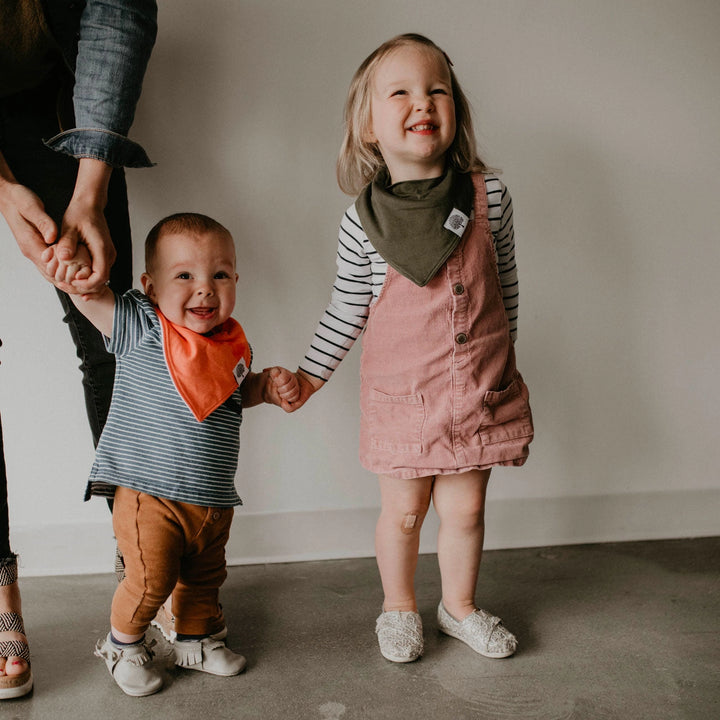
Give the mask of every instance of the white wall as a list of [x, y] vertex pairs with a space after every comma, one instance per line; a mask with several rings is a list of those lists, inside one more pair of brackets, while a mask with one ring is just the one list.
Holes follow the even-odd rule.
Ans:
[[[514, 0], [385, 1], [290, 0], [222, 1], [165, 0], [160, 6], [160, 31], [132, 136], [146, 147], [157, 168], [128, 171], [138, 277], [143, 236], [159, 217], [177, 210], [196, 210], [215, 216], [235, 233], [240, 259], [239, 318], [255, 346], [257, 367], [276, 362], [296, 367], [325, 304], [333, 276], [338, 219], [350, 201], [335, 187], [334, 163], [341, 136], [341, 110], [350, 76], [364, 57], [386, 38], [407, 30], [425, 33], [446, 49], [474, 106], [480, 141], [489, 163], [502, 167], [514, 199], [521, 296], [519, 363], [530, 387], [537, 433], [528, 464], [522, 469], [498, 469], [490, 486], [487, 547], [717, 534], [720, 492], [718, 283], [720, 208], [720, 96], [718, 92], [720, 5], [714, 0]], [[22, 555], [25, 574], [109, 571], [113, 549], [108, 511], [102, 502], [81, 503], [92, 454], [74, 353], [53, 293], [20, 256], [4, 223], [0, 229], [1, 403], [5, 433], [14, 549]], [[359, 348], [354, 350], [328, 386], [294, 417], [267, 406], [246, 413], [238, 485], [246, 505], [238, 512], [229, 549], [231, 562], [370, 555], [378, 497], [375, 479], [357, 463]], [[433, 550], [434, 519], [430, 518], [422, 549]]]

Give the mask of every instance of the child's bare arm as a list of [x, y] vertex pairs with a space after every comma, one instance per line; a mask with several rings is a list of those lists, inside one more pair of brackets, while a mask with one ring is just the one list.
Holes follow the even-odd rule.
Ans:
[[78, 309], [105, 337], [112, 337], [113, 322], [115, 306], [115, 295], [109, 287], [104, 286], [99, 291], [82, 295], [69, 295], [72, 301]]
[[[103, 335], [110, 337], [112, 332], [115, 303], [114, 293], [106, 286], [102, 286], [98, 291], [81, 295], [73, 293], [70, 289], [68, 293], [70, 298], [78, 309]], [[42, 259], [45, 264], [45, 273], [51, 278], [55, 278], [55, 283], [61, 283], [72, 287], [75, 281], [87, 279], [91, 272], [91, 266], [92, 260], [88, 250], [83, 244], [79, 243], [76, 249], [76, 255], [68, 260], [62, 260], [57, 257], [54, 246], [47, 248], [42, 255]]]

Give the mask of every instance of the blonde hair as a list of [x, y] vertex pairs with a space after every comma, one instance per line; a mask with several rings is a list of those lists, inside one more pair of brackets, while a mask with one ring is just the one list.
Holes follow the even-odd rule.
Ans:
[[337, 178], [340, 188], [349, 195], [355, 195], [373, 179], [386, 164], [376, 144], [368, 140], [371, 120], [371, 93], [374, 74], [381, 61], [398, 48], [413, 45], [419, 46], [441, 57], [447, 63], [455, 107], [456, 129], [455, 137], [447, 153], [449, 164], [459, 172], [486, 172], [490, 169], [478, 156], [469, 103], [457, 80], [448, 57], [434, 42], [419, 34], [409, 33], [397, 36], [385, 42], [365, 59], [353, 76], [350, 86], [344, 112], [345, 132], [337, 163]]

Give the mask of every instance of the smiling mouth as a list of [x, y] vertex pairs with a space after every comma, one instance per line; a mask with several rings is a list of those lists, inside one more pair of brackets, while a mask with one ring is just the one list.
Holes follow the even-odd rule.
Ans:
[[428, 123], [420, 124], [413, 126], [409, 128], [410, 132], [421, 133], [425, 133], [432, 132], [438, 129], [438, 126]]
[[205, 307], [198, 307], [194, 308], [189, 308], [188, 311], [194, 315], [202, 318], [206, 318], [210, 317], [215, 314], [217, 308]]

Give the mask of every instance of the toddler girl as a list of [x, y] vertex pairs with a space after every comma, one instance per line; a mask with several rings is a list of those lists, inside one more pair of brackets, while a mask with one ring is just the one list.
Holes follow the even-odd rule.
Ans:
[[362, 330], [360, 459], [364, 467], [379, 475], [382, 508], [376, 531], [376, 552], [384, 593], [384, 607], [375, 627], [382, 655], [393, 662], [413, 662], [423, 653], [423, 633], [414, 590], [420, 530], [432, 499], [439, 516], [438, 555], [443, 588], [437, 617], [440, 629], [487, 657], [500, 658], [514, 654], [517, 641], [496, 616], [475, 606], [475, 590], [483, 546], [485, 497], [491, 466], [524, 464], [533, 432], [527, 389], [516, 367], [513, 341], [516, 335], [518, 294], [510, 195], [477, 155], [469, 107], [446, 54], [426, 37], [409, 33], [387, 41], [365, 60], [353, 78], [345, 110], [346, 131], [338, 163], [338, 184], [349, 194], [360, 194], [341, 222], [337, 259], [338, 273], [330, 302], [298, 373], [301, 395], [296, 408], [327, 381]]

